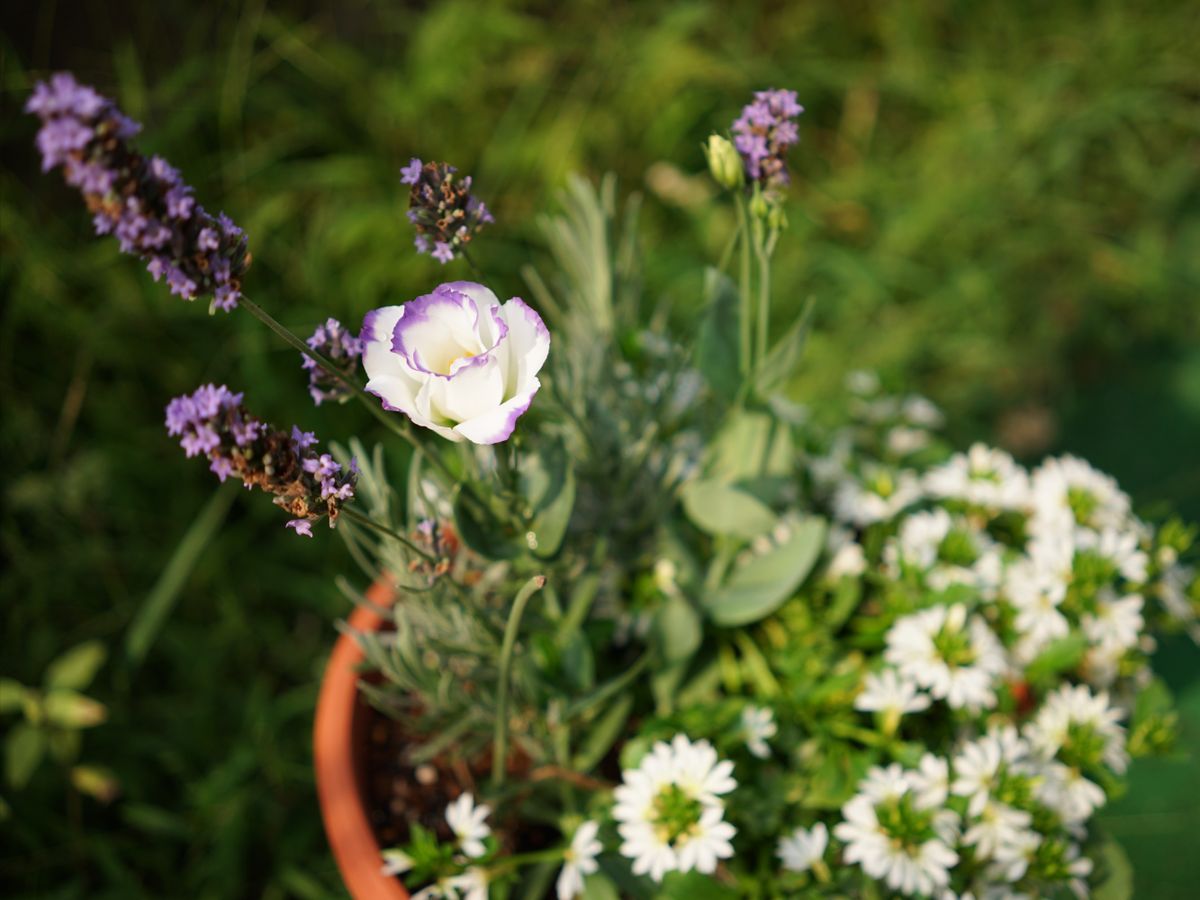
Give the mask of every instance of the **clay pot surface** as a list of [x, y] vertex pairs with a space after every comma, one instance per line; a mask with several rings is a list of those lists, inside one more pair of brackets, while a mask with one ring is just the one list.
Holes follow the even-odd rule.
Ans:
[[[325, 669], [317, 704], [314, 727], [314, 763], [319, 802], [326, 833], [347, 890], [355, 900], [407, 900], [410, 895], [397, 878], [382, 874], [381, 850], [367, 815], [364, 789], [366, 782], [365, 762], [366, 732], [371, 711], [358, 694], [356, 668], [363, 660], [363, 654], [352, 636], [343, 634], [337, 641]], [[349, 627], [358, 631], [375, 631], [384, 624], [384, 619], [368, 606], [359, 606], [348, 618]], [[379, 581], [368, 592], [367, 599], [380, 606], [388, 606], [393, 600], [392, 587]]]

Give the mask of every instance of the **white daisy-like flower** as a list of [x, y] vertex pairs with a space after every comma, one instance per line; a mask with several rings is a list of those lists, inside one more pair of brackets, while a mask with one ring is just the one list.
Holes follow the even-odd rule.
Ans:
[[585, 876], [597, 872], [598, 864], [596, 858], [603, 849], [603, 845], [597, 838], [599, 826], [597, 822], [589, 820], [584, 822], [576, 829], [569, 846], [564, 852], [564, 863], [556, 882], [556, 891], [558, 900], [572, 900], [583, 893]]
[[685, 735], [677, 735], [670, 744], [657, 742], [637, 768], [623, 771], [623, 782], [614, 792], [615, 805], [613, 811], [622, 841], [619, 853], [633, 860], [632, 870], [637, 875], [647, 874], [659, 882], [667, 872], [696, 870], [704, 874], [713, 873], [719, 860], [733, 856], [731, 840], [736, 832], [733, 826], [724, 821], [724, 807], [720, 796], [736, 788], [731, 762], [719, 760], [711, 744], [703, 740], [692, 743]]
[[1133, 530], [1120, 530], [1113, 528], [1106, 528], [1100, 531], [1082, 528], [1076, 531], [1075, 543], [1078, 550], [1093, 553], [1112, 563], [1125, 580], [1135, 583], [1140, 583], [1146, 581], [1149, 556], [1139, 548], [1139, 534]]
[[828, 846], [829, 833], [825, 824], [819, 821], [810, 829], [798, 828], [789, 835], [784, 836], [779, 839], [776, 852], [784, 869], [795, 872], [805, 872], [822, 859]]
[[997, 699], [992, 684], [1006, 669], [1003, 647], [982, 618], [969, 614], [964, 604], [937, 606], [898, 619], [887, 633], [884, 659], [899, 669], [901, 675], [927, 690], [936, 699], [944, 699], [953, 709], [965, 709], [973, 713], [995, 705]]
[[1093, 529], [1118, 528], [1125, 524], [1130, 512], [1130, 501], [1113, 478], [1100, 472], [1082, 460], [1070, 455], [1047, 460], [1033, 474], [1031, 483], [1034, 514], [1031, 526], [1035, 531], [1046, 528], [1059, 529], [1064, 518], [1084, 527]]
[[957, 454], [944, 464], [929, 471], [922, 480], [925, 491], [932, 497], [949, 500], [960, 500], [973, 506], [991, 510], [1017, 510], [1026, 508], [1030, 501], [1030, 483], [1028, 475], [1006, 452], [976, 442], [965, 454]]
[[886, 443], [888, 450], [893, 456], [902, 457], [915, 453], [929, 446], [932, 440], [930, 433], [926, 429], [899, 425], [888, 430], [886, 437]]
[[[1008, 887], [1020, 880], [1024, 876], [1035, 857], [1036, 852], [1042, 841], [1041, 834], [1031, 829], [1013, 831], [1005, 843], [998, 844], [992, 856], [992, 860], [987, 870], [988, 878], [1005, 883], [1003, 887]], [[1004, 897], [1025, 895], [1003, 894]]]
[[957, 838], [958, 816], [951, 809], [923, 808], [915, 797], [915, 787], [908, 775], [896, 764], [885, 769], [875, 768], [869, 771], [857, 794], [841, 808], [844, 821], [835, 826], [834, 835], [846, 844], [843, 854], [845, 862], [859, 864], [869, 877], [883, 881], [893, 890], [908, 895], [920, 894], [929, 895], [946, 888], [949, 882], [949, 871], [959, 860], [951, 846]]
[[448, 805], [446, 812], [446, 821], [459, 843], [461, 849], [468, 857], [477, 858], [485, 855], [487, 851], [483, 842], [492, 832], [486, 821], [491, 809], [486, 805], [475, 806], [474, 795], [468, 792], [462, 794]]
[[1011, 847], [1023, 848], [1027, 843], [1027, 837], [1032, 820], [1031, 814], [996, 801], [990, 801], [985, 804], [978, 814], [978, 818], [966, 831], [963, 837], [963, 844], [975, 847], [976, 857], [981, 860], [991, 859], [1004, 849]]
[[975, 587], [986, 597], [994, 596], [1001, 577], [1002, 566], [998, 550], [987, 534], [961, 520], [954, 519], [945, 509], [937, 508], [933, 510], [914, 513], [904, 520], [896, 537], [888, 542], [884, 549], [883, 557], [888, 573], [898, 577], [904, 570], [914, 570], [920, 573], [930, 587], [941, 591], [954, 584], [963, 584]]
[[1142, 612], [1143, 600], [1140, 595], [1132, 594], [1119, 598], [1109, 589], [1104, 589], [1097, 595], [1095, 612], [1081, 616], [1081, 627], [1090, 642], [1102, 649], [1119, 654], [1138, 645], [1144, 625]]
[[910, 424], [926, 428], [939, 428], [944, 422], [944, 416], [940, 409], [929, 399], [921, 395], [911, 394], [904, 399], [901, 409], [901, 414]]
[[857, 577], [866, 570], [867, 565], [863, 548], [854, 538], [853, 533], [847, 528], [834, 524], [827, 530], [826, 550], [830, 556], [830, 561], [826, 569], [826, 578], [832, 581], [836, 581], [844, 577]]
[[463, 873], [447, 879], [443, 888], [445, 900], [488, 900], [489, 892], [489, 880], [487, 871], [480, 867], [473, 867], [468, 869]]
[[1066, 596], [1067, 584], [1056, 573], [1040, 566], [1031, 558], [1023, 558], [1010, 565], [1006, 573], [1004, 592], [1015, 612], [1014, 626], [1020, 636], [1015, 655], [1022, 664], [1026, 664], [1053, 641], [1066, 636], [1070, 630], [1070, 623], [1059, 608]]
[[939, 807], [945, 804], [949, 793], [950, 783], [949, 762], [944, 758], [926, 752], [919, 761], [917, 769], [906, 774], [918, 806], [924, 809]]
[[1067, 824], [1081, 824], [1090, 819], [1094, 812], [1106, 803], [1106, 794], [1100, 786], [1083, 776], [1077, 768], [1055, 761], [1050, 761], [1041, 768], [1036, 794], [1039, 800], [1057, 814]]
[[954, 758], [953, 765], [956, 777], [950, 789], [955, 795], [969, 798], [968, 815], [980, 816], [1007, 773], [1030, 774], [1029, 745], [1011, 725], [993, 730], [974, 741], [967, 742]]
[[878, 466], [868, 468], [862, 481], [850, 479], [841, 482], [835, 490], [832, 503], [835, 519], [861, 528], [877, 522], [890, 520], [902, 510], [920, 498], [921, 494], [919, 482], [915, 474], [907, 470], [894, 471]]
[[1075, 732], [1079, 733], [1090, 747], [1098, 737], [1101, 742], [1097, 759], [1084, 761], [1092, 763], [1102, 762], [1117, 773], [1124, 773], [1129, 758], [1125, 748], [1125, 729], [1118, 723], [1123, 715], [1122, 711], [1112, 706], [1106, 691], [1095, 694], [1085, 685], [1064, 685], [1047, 696], [1034, 718], [1025, 725], [1025, 736], [1033, 748], [1045, 759], [1051, 759], [1065, 750], [1072, 753], [1080, 749], [1075, 747]]
[[404, 851], [395, 848], [383, 850], [381, 854], [383, 861], [381, 872], [387, 876], [395, 876], [409, 871], [413, 866], [413, 860]]
[[903, 715], [922, 711], [928, 708], [931, 702], [929, 696], [921, 691], [915, 682], [900, 675], [895, 669], [886, 668], [874, 673], [870, 673], [865, 677], [862, 691], [855, 697], [854, 708], [862, 711], [879, 713], [890, 727], [884, 730], [894, 731]]
[[1196, 576], [1195, 568], [1170, 561], [1162, 572], [1158, 587], [1158, 597], [1163, 607], [1170, 616], [1185, 626], [1189, 635], [1195, 643], [1200, 643], [1200, 624], [1197, 620], [1197, 611], [1193, 606], [1188, 595], [1189, 588]]
[[773, 711], [764, 707], [748, 706], [743, 709], [741, 716], [741, 728], [746, 740], [747, 747], [752, 754], [761, 759], [768, 759], [771, 753], [767, 740], [775, 736], [778, 730]]

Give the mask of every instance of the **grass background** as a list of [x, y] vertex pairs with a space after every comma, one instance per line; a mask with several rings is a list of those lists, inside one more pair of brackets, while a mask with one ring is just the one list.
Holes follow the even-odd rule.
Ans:
[[[315, 427], [322, 436], [382, 437], [352, 407], [311, 409], [297, 358], [245, 315], [215, 316], [170, 297], [109, 241], [96, 241], [73, 191], [39, 172], [32, 144], [36, 122], [19, 111], [33, 78], [69, 67], [147, 125], [140, 144], [179, 165], [209, 210], [224, 209], [248, 230], [255, 259], [246, 292], [300, 332], [331, 314], [355, 323], [368, 308], [413, 297], [443, 276], [465, 276], [412, 254], [397, 170], [411, 156], [447, 159], [471, 174], [498, 218], [477, 253], [499, 294], [523, 293], [519, 265], [541, 255], [535, 220], [571, 172], [617, 171], [624, 191], [643, 191], [646, 276], [651, 295], [670, 295], [683, 328], [694, 319], [699, 264], [718, 255], [731, 223], [728, 210], [712, 202], [698, 144], [728, 123], [755, 87], [792, 86], [806, 106], [773, 307], [781, 327], [809, 294], [818, 298], [818, 329], [796, 397], [831, 398], [848, 368], [877, 368], [890, 386], [919, 388], [948, 409], [954, 438], [995, 440], [1029, 459], [1067, 449], [1114, 473], [1147, 513], [1172, 507], [1200, 521], [1200, 68], [1200, 10], [1172, 2], [717, 3], [515, 2], [73, 2], [14, 0], [0, 14], [0, 290], [0, 441], [5, 469], [0, 512], [0, 674], [36, 684], [50, 660], [75, 643], [99, 637], [111, 652], [92, 692], [110, 707], [110, 721], [85, 735], [83, 759], [112, 768], [123, 793], [108, 807], [75, 795], [48, 762], [21, 793], [2, 792], [13, 813], [0, 827], [0, 891], [9, 897], [336, 897], [342, 890], [322, 836], [310, 770], [309, 731], [319, 672], [344, 606], [327, 575], [350, 567], [336, 539], [295, 540], [267, 502], [218, 491], [205, 467], [185, 460], [161, 430], [162, 405], [203, 380], [228, 381], [268, 418]], [[1139, 898], [1193, 897], [1200, 870], [1194, 835], [1200, 830], [1200, 652], [1170, 641], [1159, 660], [1185, 711], [1180, 758], [1136, 763], [1130, 793], [1103, 816], [1135, 862]]]

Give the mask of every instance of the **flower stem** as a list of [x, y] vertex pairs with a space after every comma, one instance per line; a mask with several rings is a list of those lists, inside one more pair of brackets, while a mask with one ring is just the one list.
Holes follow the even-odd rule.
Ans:
[[740, 367], [743, 377], [747, 379], [753, 370], [752, 361], [753, 345], [751, 283], [751, 242], [752, 238], [746, 199], [740, 192], [736, 197], [741, 248], [740, 269]]
[[529, 599], [545, 585], [545, 576], [537, 575], [528, 581], [518, 593], [510, 612], [503, 639], [498, 667], [497, 705], [493, 752], [492, 780], [497, 787], [503, 783], [506, 765], [507, 749], [508, 704], [511, 662], [521, 619]]
[[755, 231], [754, 248], [758, 263], [758, 289], [759, 295], [757, 324], [758, 328], [756, 358], [758, 367], [761, 367], [766, 358], [769, 332], [770, 304], [770, 257], [764, 238], [762, 224], [756, 224]]

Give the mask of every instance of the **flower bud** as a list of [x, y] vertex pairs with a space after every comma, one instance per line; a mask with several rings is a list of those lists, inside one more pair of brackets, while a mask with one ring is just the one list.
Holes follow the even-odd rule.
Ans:
[[741, 156], [730, 141], [720, 135], [712, 134], [703, 148], [711, 175], [717, 183], [726, 188], [738, 188], [743, 182], [744, 174]]

